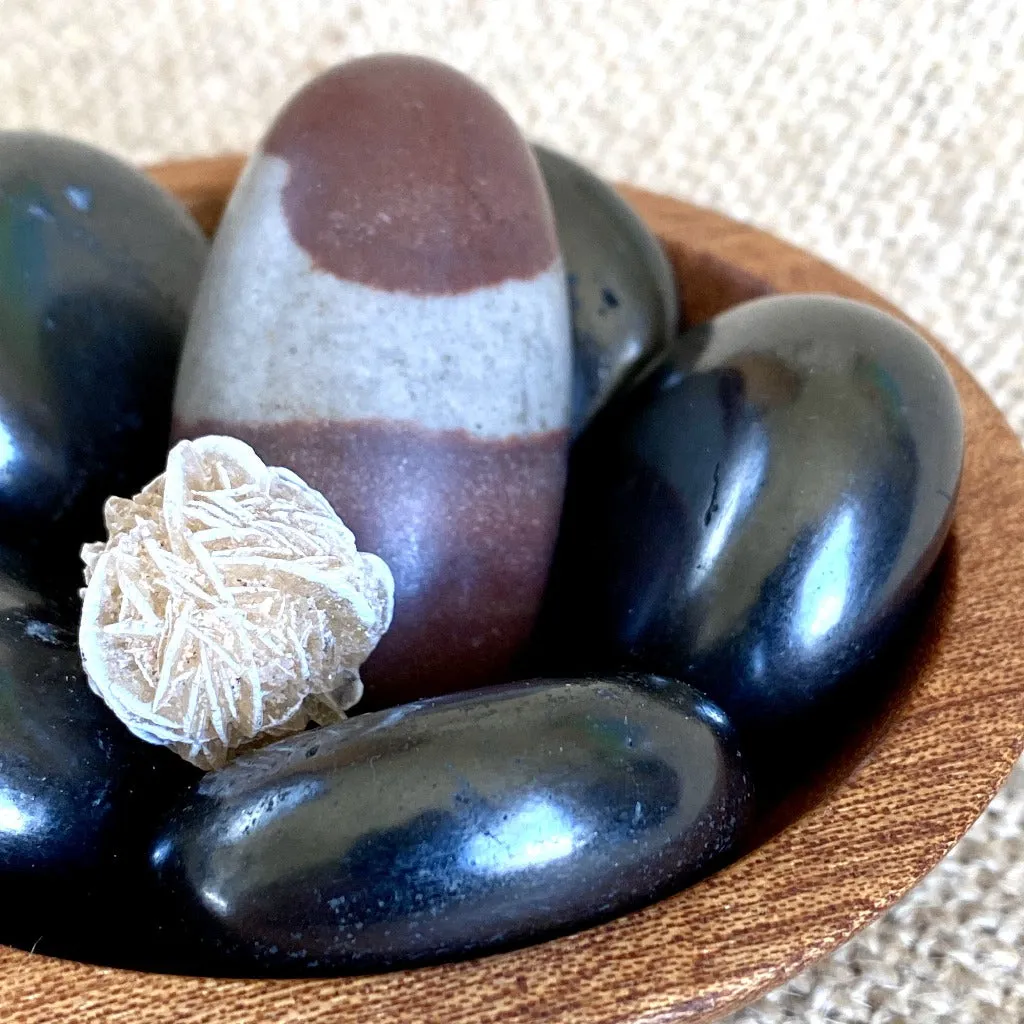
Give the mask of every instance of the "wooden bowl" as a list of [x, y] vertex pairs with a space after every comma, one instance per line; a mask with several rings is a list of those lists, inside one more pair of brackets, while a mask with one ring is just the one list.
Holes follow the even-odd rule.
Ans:
[[[413, 971], [330, 980], [247, 981], [144, 975], [83, 965], [0, 948], [0, 1000], [8, 1024], [42, 1024], [53, 1020], [185, 1024], [305, 1024], [439, 1021], [447, 1024], [538, 1022], [577, 1024], [707, 1021], [746, 1003], [836, 947], [898, 899], [941, 859], [985, 807], [1021, 752], [1024, 733], [1024, 647], [1018, 642], [1018, 613], [1024, 599], [1024, 459], [1017, 439], [976, 382], [944, 352], [960, 392], [967, 424], [967, 457], [940, 611], [921, 642], [901, 690], [865, 743], [812, 796], [801, 814], [742, 859], [684, 892], [609, 924], [512, 953]], [[662, 239], [674, 264], [690, 322], [700, 321], [744, 299], [774, 290], [827, 292], [862, 300], [899, 315], [891, 305], [825, 263], [760, 231], [675, 200], [629, 188], [622, 190]], [[242, 163], [237, 157], [159, 166], [152, 175], [180, 195], [207, 229], [213, 229]]]

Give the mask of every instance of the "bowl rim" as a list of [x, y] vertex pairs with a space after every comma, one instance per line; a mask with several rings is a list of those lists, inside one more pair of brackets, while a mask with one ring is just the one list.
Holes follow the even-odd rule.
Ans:
[[[906, 321], [938, 349], [954, 378], [964, 411], [967, 455], [952, 539], [956, 571], [947, 582], [941, 628], [919, 653], [904, 693], [875, 733], [874, 739], [821, 801], [733, 864], [675, 896], [598, 927], [510, 952], [468, 961], [376, 975], [296, 980], [244, 980], [152, 975], [92, 966], [0, 947], [0, 1000], [13, 1024], [38, 1024], [60, 1018], [153, 1022], [246, 1024], [257, 1016], [285, 1024], [320, 1024], [327, 1021], [442, 1020], [449, 1024], [534, 1022], [659, 1024], [709, 1020], [745, 1004], [826, 954], [878, 916], [933, 868], [974, 822], [1005, 779], [1024, 746], [1024, 646], [1014, 644], [1013, 624], [1024, 587], [1024, 516], [1014, 514], [1024, 502], [1024, 455], [1018, 440], [982, 388], [951, 355], [890, 303], [819, 258], [750, 226], [672, 198], [624, 186], [620, 190], [661, 238], [682, 288], [684, 305], [693, 323], [765, 291], [831, 293], [866, 302]], [[208, 229], [213, 226], [243, 163], [239, 156], [163, 164], [149, 173], [179, 196]]]

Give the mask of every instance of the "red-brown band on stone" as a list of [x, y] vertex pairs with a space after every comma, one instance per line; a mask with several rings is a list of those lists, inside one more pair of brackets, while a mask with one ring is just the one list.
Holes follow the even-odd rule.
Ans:
[[227, 434], [246, 440], [269, 465], [287, 465], [304, 479], [314, 480], [355, 536], [359, 548], [382, 556], [395, 577], [395, 608], [392, 626], [363, 668], [366, 695], [358, 710], [369, 710], [496, 681], [530, 635], [545, 584], [559, 520], [566, 469], [566, 430], [502, 439], [481, 439], [463, 431], [437, 431], [381, 420], [244, 424], [209, 420], [175, 424], [175, 437]]
[[263, 143], [263, 150], [288, 162], [289, 174], [282, 201], [292, 235], [318, 267], [340, 278], [387, 290], [421, 294], [451, 294], [515, 279], [530, 279], [551, 266], [559, 252], [549, 201], [537, 163], [511, 118], [489, 94], [465, 76], [430, 59], [401, 55], [380, 55], [345, 63], [314, 80], [282, 110]]

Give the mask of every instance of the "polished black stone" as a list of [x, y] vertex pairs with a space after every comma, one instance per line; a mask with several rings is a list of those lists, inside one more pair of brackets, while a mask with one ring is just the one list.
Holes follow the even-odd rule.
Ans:
[[205, 777], [154, 847], [152, 861], [174, 911], [184, 915], [182, 949], [193, 954], [193, 970], [257, 974], [380, 968], [476, 953], [529, 941], [615, 915], [682, 886], [726, 856], [745, 822], [750, 790], [728, 724], [720, 711], [684, 684], [646, 677], [632, 680], [534, 681], [435, 699], [363, 716], [284, 740]]
[[101, 504], [109, 494], [132, 494], [162, 469], [169, 435], [171, 397], [179, 350], [208, 245], [186, 210], [137, 170], [93, 148], [61, 138], [32, 133], [2, 132], [0, 136], [0, 530], [5, 541], [19, 538], [55, 543], [61, 530], [71, 543], [99, 536]]
[[68, 597], [56, 601], [40, 593], [31, 571], [22, 566], [0, 573], [0, 905], [0, 942], [36, 947], [37, 951], [101, 959], [110, 953], [115, 920], [123, 922], [145, 879], [145, 850], [158, 820], [199, 774], [166, 750], [149, 746], [132, 736], [89, 688], [81, 667], [75, 635], [76, 606]]
[[574, 332], [574, 384], [572, 430], [577, 434], [623, 381], [666, 348], [677, 329], [679, 315], [675, 279], [662, 247], [633, 209], [612, 187], [574, 160], [542, 146], [534, 147], [550, 195], [569, 282]]
[[874, 309], [830, 296], [790, 296], [761, 299], [737, 307], [684, 337], [679, 358], [669, 358], [605, 411], [576, 444], [571, 461], [565, 514], [541, 631], [539, 668], [608, 671], [625, 667], [683, 677], [722, 706], [740, 730], [745, 746], [779, 747], [781, 725], [812, 721], [817, 712], [891, 638], [934, 564], [950, 526], [963, 458], [963, 421], [952, 379], [933, 350], [904, 324]]

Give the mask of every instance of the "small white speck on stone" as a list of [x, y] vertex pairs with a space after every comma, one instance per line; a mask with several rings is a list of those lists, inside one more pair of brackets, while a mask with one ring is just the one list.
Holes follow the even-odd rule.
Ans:
[[33, 218], [47, 222], [52, 222], [54, 217], [51, 211], [41, 203], [33, 202], [26, 207], [26, 212]]
[[55, 644], [59, 643], [59, 637], [57, 629], [51, 624], [37, 620], [28, 620], [25, 625], [25, 634], [29, 637], [50, 644]]
[[80, 212], [90, 213], [92, 203], [92, 191], [85, 187], [69, 185], [65, 188], [64, 193], [70, 205]]
[[363, 695], [359, 669], [391, 624], [394, 584], [389, 567], [377, 556], [357, 551], [354, 537], [323, 496], [288, 469], [267, 467], [250, 447], [235, 438], [212, 436], [179, 443], [169, 454], [166, 471], [132, 499], [110, 497], [104, 509], [108, 541], [84, 545], [85, 583], [79, 641], [89, 683], [134, 734], [149, 742], [167, 746], [204, 770], [221, 766], [238, 751], [305, 728], [310, 721], [325, 724], [340, 719]]

